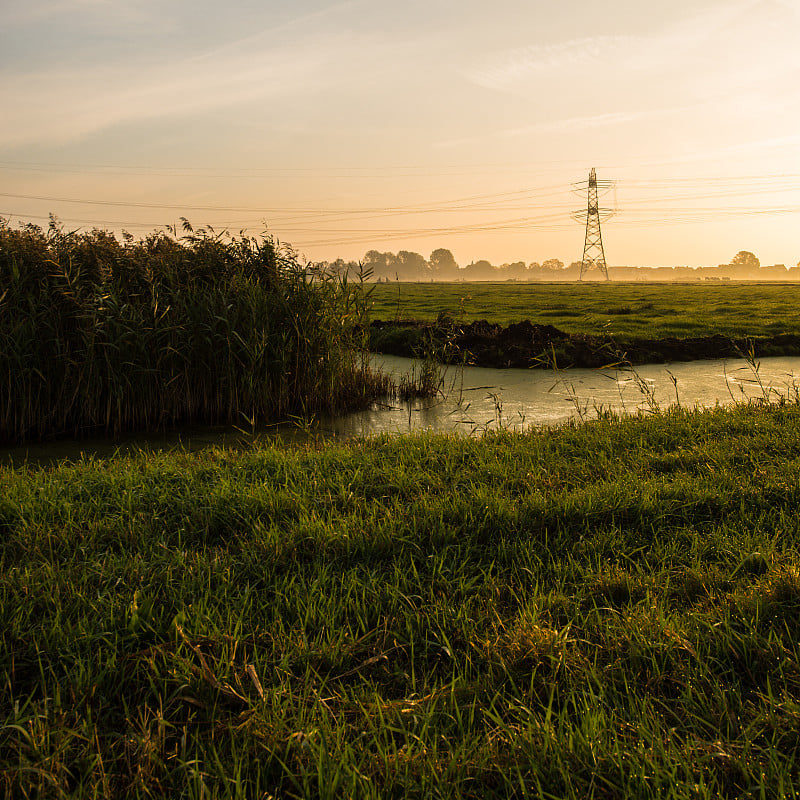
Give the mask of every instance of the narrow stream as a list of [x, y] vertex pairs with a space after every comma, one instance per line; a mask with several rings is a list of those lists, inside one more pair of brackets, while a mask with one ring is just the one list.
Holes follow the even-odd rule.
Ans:
[[[239, 446], [260, 439], [302, 443], [310, 438], [352, 438], [384, 433], [404, 433], [427, 430], [475, 435], [498, 428], [521, 430], [531, 426], [554, 426], [570, 420], [592, 419], [605, 409], [629, 414], [679, 404], [684, 407], [709, 407], [757, 398], [795, 397], [800, 389], [800, 357], [763, 358], [755, 365], [741, 359], [683, 362], [666, 365], [643, 365], [634, 371], [577, 369], [559, 371], [447, 367], [441, 369], [441, 392], [437, 397], [405, 403], [396, 401], [365, 411], [319, 421], [307, 430], [291, 423], [259, 429], [255, 435], [233, 427], [198, 427], [145, 436], [139, 435], [115, 439], [64, 440], [0, 449], [0, 464], [46, 463], [89, 456], [103, 457], [140, 450], [201, 449], [211, 446]], [[420, 368], [414, 360], [389, 356], [374, 356], [374, 365], [399, 377]]]
[[[625, 413], [667, 408], [676, 404], [686, 407], [706, 407], [764, 397], [794, 396], [800, 387], [800, 357], [763, 358], [754, 365], [740, 359], [682, 362], [665, 365], [644, 365], [631, 370], [568, 369], [560, 371], [476, 368], [447, 368], [442, 375], [443, 396], [352, 414], [322, 424], [324, 432], [347, 437], [353, 437], [385, 432], [400, 433], [426, 429], [475, 433], [498, 427], [521, 429], [531, 426], [549, 426], [561, 424], [571, 419], [593, 419], [604, 409]], [[379, 355], [374, 361], [386, 371], [397, 375], [408, 374], [414, 367], [413, 360]]]

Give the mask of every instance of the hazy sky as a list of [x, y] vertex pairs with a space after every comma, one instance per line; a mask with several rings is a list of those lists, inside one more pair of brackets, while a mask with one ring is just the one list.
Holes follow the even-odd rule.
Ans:
[[800, 256], [800, 0], [672, 0], [668, 3], [572, 0], [344, 0], [233, 0], [225, 6], [205, 0], [31, 0], [6, 2], [0, 32], [0, 215], [40, 223], [52, 211], [69, 227], [125, 229], [138, 236], [185, 216], [194, 223], [270, 232], [312, 259], [359, 258], [369, 249], [430, 251], [447, 246], [462, 265], [484, 257], [494, 263], [582, 258], [583, 228], [569, 215], [587, 202], [573, 187], [596, 166], [598, 178], [617, 182], [601, 202], [616, 212], [602, 227], [609, 265], [718, 264], [745, 248], [767, 263], [797, 264]]

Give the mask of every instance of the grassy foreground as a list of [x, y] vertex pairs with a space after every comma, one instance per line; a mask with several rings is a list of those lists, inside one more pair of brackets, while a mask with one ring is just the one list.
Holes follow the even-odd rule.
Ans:
[[698, 412], [683, 411], [520, 434], [500, 432], [477, 439], [424, 435], [314, 448], [139, 456], [38, 468], [0, 468], [0, 785], [6, 797], [162, 796], [179, 797], [796, 797], [800, 779], [800, 406], [788, 404]]
[[682, 338], [719, 334], [730, 337], [765, 336], [800, 332], [800, 285], [796, 283], [778, 284], [732, 283], [721, 284], [565, 283], [559, 284], [515, 283], [401, 283], [376, 285], [371, 295], [373, 318], [391, 320], [395, 318], [434, 321], [442, 311], [463, 323], [483, 319], [504, 325], [527, 320], [537, 324], [550, 324], [568, 333], [598, 335], [608, 333], [625, 338], [637, 337], [653, 339], [670, 336]]

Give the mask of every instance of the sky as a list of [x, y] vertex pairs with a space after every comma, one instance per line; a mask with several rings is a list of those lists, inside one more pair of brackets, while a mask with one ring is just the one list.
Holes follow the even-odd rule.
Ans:
[[572, 0], [342, 0], [232, 0], [224, 6], [204, 0], [26, 0], [25, 4], [4, 0], [0, 45], [0, 215], [13, 222], [45, 224], [52, 213], [69, 229], [127, 230], [137, 238], [186, 217], [193, 225], [270, 234], [311, 260], [360, 259], [367, 250], [430, 252], [447, 247], [461, 265], [484, 258], [495, 264], [558, 258], [567, 263], [582, 259], [584, 224], [572, 215], [587, 207], [586, 182], [592, 166], [603, 183], [603, 239], [608, 265], [712, 265], [728, 262], [740, 249], [754, 252], [764, 264], [800, 262], [800, 0], [672, 0], [668, 3]]

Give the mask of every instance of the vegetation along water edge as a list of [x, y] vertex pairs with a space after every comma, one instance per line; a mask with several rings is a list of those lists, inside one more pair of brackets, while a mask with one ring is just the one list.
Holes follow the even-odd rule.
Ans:
[[0, 715], [0, 784], [6, 797], [168, 796], [173, 797], [795, 797], [800, 783], [800, 521], [800, 407], [794, 397], [772, 405], [753, 403], [701, 412], [681, 409], [520, 433], [498, 431], [479, 437], [431, 435], [385, 437], [314, 447], [141, 454], [48, 467], [0, 467]]
[[733, 357], [751, 353], [758, 357], [800, 355], [800, 287], [794, 284], [589, 284], [451, 283], [453, 284], [380, 284], [369, 294], [373, 318], [370, 331], [370, 346], [378, 352], [412, 357], [430, 353], [442, 360], [491, 367], [549, 368], [553, 366], [599, 367], [619, 361], [636, 364]]
[[66, 435], [107, 434], [202, 422], [251, 425], [320, 412], [335, 413], [366, 404], [389, 389], [387, 379], [369, 370], [363, 320], [365, 295], [359, 284], [314, 269], [269, 237], [232, 236], [206, 228], [195, 231], [184, 221], [184, 231], [156, 232], [137, 242], [128, 236], [121, 242], [107, 231], [67, 232], [54, 219], [46, 230], [31, 224], [16, 230], [0, 218], [0, 443]]

